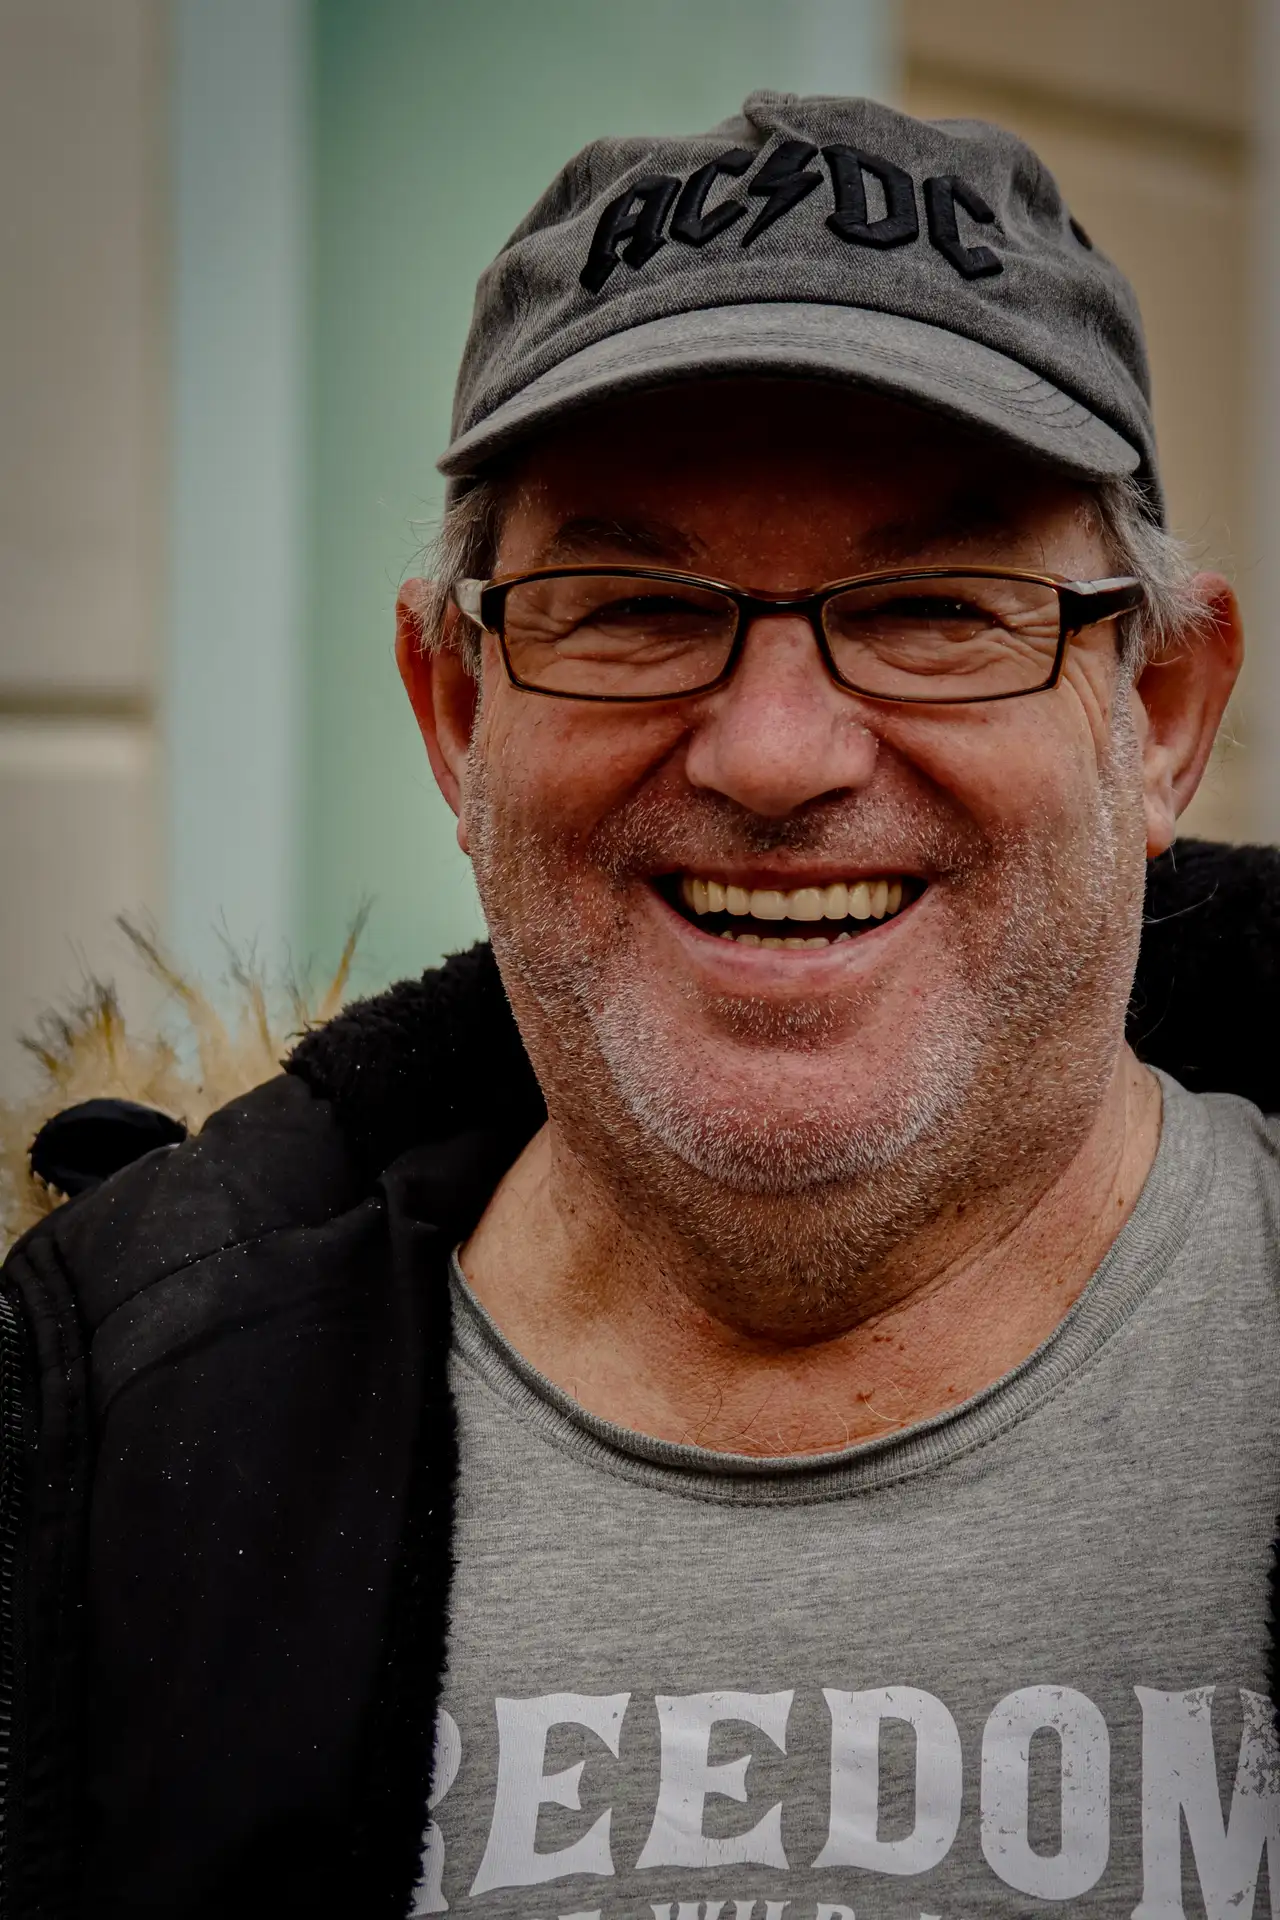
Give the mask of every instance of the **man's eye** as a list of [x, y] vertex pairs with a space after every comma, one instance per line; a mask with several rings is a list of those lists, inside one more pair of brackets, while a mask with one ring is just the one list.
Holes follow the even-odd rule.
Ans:
[[883, 604], [872, 611], [884, 617], [923, 622], [946, 623], [988, 624], [999, 619], [992, 612], [960, 599], [921, 595], [900, 598]]
[[707, 618], [707, 609], [674, 596], [646, 595], [613, 601], [593, 610], [586, 618], [595, 621], [639, 622], [688, 617], [703, 619]]

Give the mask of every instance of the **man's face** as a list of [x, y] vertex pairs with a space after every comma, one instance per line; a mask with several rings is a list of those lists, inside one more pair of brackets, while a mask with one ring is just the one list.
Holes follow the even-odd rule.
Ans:
[[[784, 614], [756, 623], [731, 683], [700, 697], [632, 708], [544, 698], [510, 687], [489, 637], [460, 816], [501, 966], [554, 1116], [617, 1185], [673, 1178], [690, 1206], [698, 1186], [760, 1200], [853, 1181], [901, 1226], [982, 1175], [993, 1155], [1028, 1151], [1097, 1096], [1115, 1055], [1134, 958], [1145, 849], [1140, 758], [1113, 626], [1096, 628], [1071, 645], [1060, 686], [1028, 697], [969, 706], [898, 706], [851, 695], [828, 679], [806, 619]], [[1080, 492], [921, 412], [816, 385], [724, 382], [648, 395], [587, 416], [539, 444], [516, 476], [495, 571], [502, 575], [558, 564], [652, 564], [695, 572], [767, 594], [793, 593], [884, 565], [1003, 565], [1086, 579], [1112, 572]], [[774, 945], [732, 939], [697, 905], [764, 894], [805, 915], [843, 886], [859, 919], [773, 921]]]

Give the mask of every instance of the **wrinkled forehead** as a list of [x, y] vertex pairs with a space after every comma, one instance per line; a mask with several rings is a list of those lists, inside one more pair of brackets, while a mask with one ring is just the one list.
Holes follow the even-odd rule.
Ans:
[[940, 554], [1041, 559], [1068, 534], [1087, 541], [1093, 517], [1090, 490], [1028, 460], [1018, 449], [938, 414], [856, 388], [819, 382], [753, 380], [692, 382], [586, 410], [528, 446], [507, 472], [501, 571], [523, 566], [583, 563], [606, 556], [710, 571], [714, 562], [791, 555], [798, 567], [848, 568], [926, 561]]

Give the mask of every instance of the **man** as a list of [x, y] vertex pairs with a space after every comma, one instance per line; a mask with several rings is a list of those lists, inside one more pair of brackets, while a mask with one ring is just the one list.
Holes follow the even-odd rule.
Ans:
[[[437, 1913], [817, 1920], [1022, 1913], [1051, 1901], [1094, 1915], [1249, 1914], [1280, 1873], [1277, 1749], [1267, 1697], [1267, 1585], [1279, 1468], [1276, 1128], [1253, 1106], [1158, 1078], [1125, 1044], [1149, 859], [1164, 856], [1202, 772], [1240, 660], [1240, 622], [1225, 580], [1191, 573], [1165, 531], [1134, 300], [1021, 143], [989, 127], [924, 124], [866, 102], [759, 95], [709, 136], [599, 143], [568, 166], [483, 279], [462, 374], [437, 579], [402, 593], [398, 658], [434, 769], [474, 864], [502, 987], [483, 952], [309, 1036], [283, 1076], [53, 1218], [14, 1253], [5, 1303], [21, 1446], [10, 1449], [7, 1868], [13, 1913]], [[36, 1163], [51, 1168], [84, 1115], [45, 1135]], [[1171, 982], [1148, 1024], [1183, 1031]]]

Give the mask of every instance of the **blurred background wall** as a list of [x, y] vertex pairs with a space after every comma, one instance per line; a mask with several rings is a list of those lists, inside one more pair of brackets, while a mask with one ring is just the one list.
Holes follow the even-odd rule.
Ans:
[[473, 891], [396, 680], [391, 650], [393, 596], [440, 508], [435, 467], [476, 275], [564, 158], [598, 132], [711, 125], [755, 86], [873, 94], [929, 115], [977, 114], [1013, 126], [1042, 151], [1083, 223], [1135, 280], [1148, 319], [1161, 443], [1175, 522], [1241, 589], [1255, 646], [1248, 678], [1190, 827], [1226, 837], [1280, 838], [1280, 667], [1268, 642], [1280, 602], [1280, 251], [1275, 238], [1280, 0], [651, 0], [641, 12], [616, 0], [0, 0], [0, 1087], [20, 1076], [16, 1033], [92, 971], [114, 975], [145, 1014], [149, 1000], [111, 923], [119, 910], [150, 917], [181, 962], [216, 979], [230, 944], [265, 964], [331, 966], [360, 902], [372, 902], [358, 984], [418, 970], [480, 931]]

